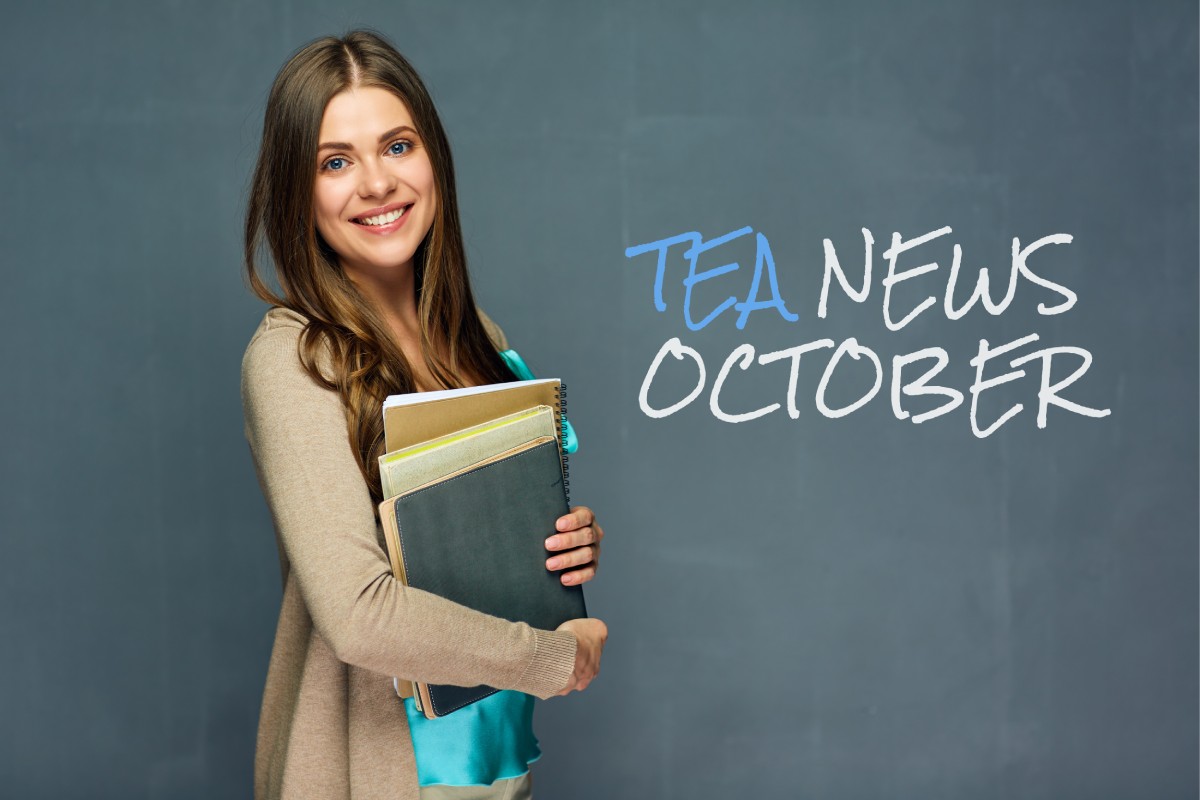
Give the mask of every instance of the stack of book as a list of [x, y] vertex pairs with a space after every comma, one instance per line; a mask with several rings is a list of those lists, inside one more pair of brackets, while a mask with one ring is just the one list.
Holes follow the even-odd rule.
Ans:
[[[581, 586], [562, 586], [559, 575], [546, 569], [545, 539], [554, 533], [556, 519], [569, 511], [566, 453], [566, 424], [561, 383], [554, 378], [388, 397], [383, 406], [386, 452], [379, 461], [384, 500], [379, 509], [393, 575], [408, 586], [425, 590], [485, 613], [551, 630], [567, 620], [586, 616]], [[459, 687], [395, 679], [400, 696], [411, 696], [428, 719], [442, 716], [498, 691], [489, 686]]]

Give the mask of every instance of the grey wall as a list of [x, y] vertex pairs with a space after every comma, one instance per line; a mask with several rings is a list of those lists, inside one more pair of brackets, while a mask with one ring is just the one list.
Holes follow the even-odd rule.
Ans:
[[[0, 451], [0, 796], [19, 798], [208, 798], [249, 796], [257, 713], [280, 595], [274, 540], [241, 432], [239, 357], [264, 308], [241, 285], [238, 236], [268, 83], [292, 50], [315, 36], [368, 24], [388, 34], [427, 77], [453, 141], [476, 293], [532, 366], [566, 379], [582, 449], [572, 462], [574, 499], [597, 508], [608, 534], [600, 579], [588, 586], [589, 608], [612, 628], [602, 676], [590, 691], [539, 707], [541, 798], [1194, 798], [1197, 794], [1197, 6], [1185, 2], [877, 3], [211, 3], [14, 4], [0, 29], [3, 83], [0, 332], [4, 444]], [[676, 335], [705, 359], [709, 388], [726, 356], [743, 343], [762, 353], [825, 338], [870, 346], [885, 367], [881, 393], [853, 414], [827, 419], [813, 403], [829, 349], [802, 358], [795, 420], [784, 409], [738, 425], [715, 419], [705, 394], [672, 416], [651, 420], [637, 405], [642, 381], [660, 345]], [[934, 382], [969, 393], [980, 338], [996, 346], [1036, 332], [1041, 346], [1083, 347], [1094, 362], [1063, 396], [1111, 414], [1096, 419], [1054, 407], [1037, 427], [1039, 369], [979, 395], [981, 425], [1021, 402], [1025, 409], [986, 439], [972, 434], [967, 405], [918, 425], [893, 415], [891, 358], [936, 345], [951, 361]], [[738, 330], [732, 310], [697, 332], [685, 325], [682, 247], [669, 252], [661, 313], [654, 308], [654, 255], [625, 258], [625, 248], [694, 230], [709, 239], [748, 225], [768, 239], [792, 323], [767, 309]], [[1005, 282], [1013, 236], [1025, 243], [1058, 232], [1075, 239], [1030, 257], [1036, 272], [1079, 295], [1066, 314], [1039, 315], [1062, 297], [1023, 279], [1007, 312], [948, 320], [940, 305], [955, 242], [962, 246], [961, 302], [983, 265]], [[939, 270], [896, 286], [892, 303], [902, 316], [928, 294], [939, 302], [898, 332], [882, 324], [884, 248], [945, 226], [954, 230], [902, 259], [901, 269], [936, 261]], [[695, 286], [694, 316], [748, 292], [755, 250], [748, 237], [702, 256], [700, 270], [736, 261], [740, 270]], [[732, 370], [720, 403], [734, 412], [786, 401], [788, 365], [780, 363]], [[861, 305], [834, 287], [825, 319], [817, 314], [828, 237], [853, 281], [862, 280], [863, 227], [875, 236], [873, 287]], [[872, 385], [870, 362], [844, 359], [829, 384], [829, 403], [844, 406]], [[649, 396], [667, 406], [691, 386], [689, 363], [667, 358]], [[905, 398], [913, 414], [936, 406], [937, 398]], [[1055, 381], [1079, 361], [1061, 358]]]

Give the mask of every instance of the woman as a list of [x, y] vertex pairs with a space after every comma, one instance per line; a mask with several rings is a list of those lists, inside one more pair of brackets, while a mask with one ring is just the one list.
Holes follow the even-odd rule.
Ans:
[[[265, 688], [256, 753], [255, 798], [502, 798], [530, 796], [529, 763], [539, 755], [531, 727], [532, 699], [584, 689], [596, 674], [607, 631], [599, 619], [572, 620], [550, 632], [479, 613], [419, 590], [408, 589], [391, 576], [375, 506], [380, 497], [377, 457], [384, 451], [380, 402], [390, 394], [513, 380], [498, 352], [508, 347], [503, 332], [474, 306], [466, 271], [449, 146], [431, 99], [413, 68], [378, 34], [359, 30], [341, 38], [325, 37], [302, 48], [283, 66], [271, 90], [247, 214], [245, 255], [250, 285], [271, 306], [246, 350], [241, 374], [246, 434], [276, 528], [285, 590]], [[602, 531], [588, 508], [574, 507], [549, 534], [547, 568], [562, 571], [563, 584], [583, 583], [594, 576]], [[485, 684], [506, 690], [440, 720], [428, 721], [395, 695], [392, 677], [466, 686]], [[281, 292], [274, 292], [257, 272], [256, 253], [263, 237], [269, 246]]]

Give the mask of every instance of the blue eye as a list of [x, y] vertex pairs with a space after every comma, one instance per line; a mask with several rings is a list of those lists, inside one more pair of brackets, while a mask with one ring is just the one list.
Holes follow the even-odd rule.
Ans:
[[342, 168], [334, 165], [345, 161], [340, 157], [336, 157], [329, 160], [323, 165], [323, 169], [334, 171], [338, 171]]
[[[412, 143], [405, 140], [399, 140], [392, 143], [389, 147], [389, 151], [394, 155], [402, 155], [412, 148]], [[397, 148], [403, 148], [402, 150], [398, 150]]]

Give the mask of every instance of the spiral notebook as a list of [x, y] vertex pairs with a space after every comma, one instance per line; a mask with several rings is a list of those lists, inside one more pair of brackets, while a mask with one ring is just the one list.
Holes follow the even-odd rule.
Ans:
[[[422, 589], [488, 614], [551, 631], [567, 620], [586, 616], [582, 586], [563, 586], [557, 573], [545, 569], [545, 537], [554, 531], [555, 520], [568, 512], [558, 443], [555, 437], [544, 436], [385, 501], [378, 506], [394, 574], [409, 587]], [[496, 689], [488, 686], [462, 687], [415, 682], [414, 692], [420, 710], [432, 720], [495, 693]]]

